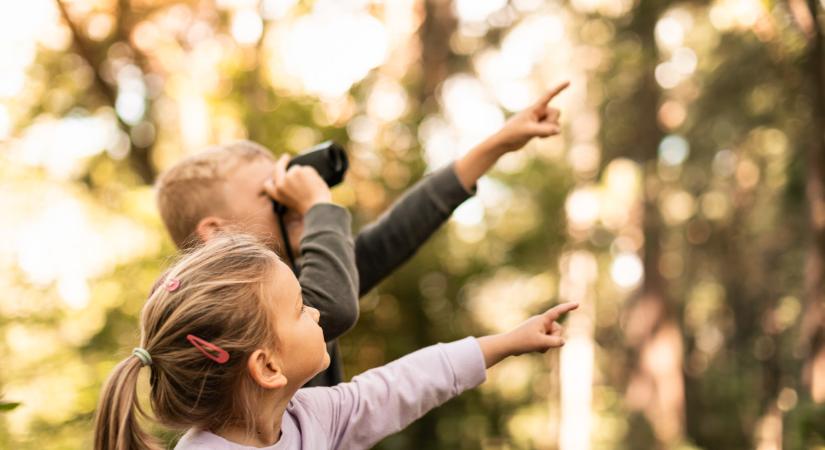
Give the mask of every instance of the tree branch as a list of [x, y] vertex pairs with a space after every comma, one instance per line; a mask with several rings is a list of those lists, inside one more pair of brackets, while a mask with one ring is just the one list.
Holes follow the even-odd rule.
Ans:
[[[105, 99], [108, 104], [114, 109], [117, 101], [117, 87], [109, 84], [103, 76], [102, 67], [103, 61], [96, 57], [91, 44], [85, 40], [78, 26], [72, 19], [66, 7], [61, 0], [56, 0], [57, 6], [72, 34], [74, 46], [78, 54], [92, 70], [95, 86]], [[157, 174], [150, 160], [152, 144], [145, 147], [138, 146], [131, 140], [132, 126], [124, 121], [119, 115], [115, 114], [119, 128], [129, 136], [129, 149], [128, 156], [130, 164], [142, 181], [147, 184], [152, 184]], [[118, 5], [118, 19], [117, 23], [121, 24], [125, 23], [125, 16], [129, 8], [129, 0], [119, 0]], [[134, 54], [140, 56], [139, 52], [128, 44], [129, 31], [120, 26], [117, 33], [117, 42], [123, 42], [133, 50]], [[146, 116], [148, 121], [150, 107], [147, 108]], [[139, 64], [143, 73], [145, 73], [143, 64]]]
[[[100, 92], [113, 107], [116, 101], [116, 94], [115, 89], [106, 82], [102, 75], [100, 68], [100, 62], [94, 57], [94, 53], [89, 44], [84, 40], [78, 27], [71, 18], [65, 6], [61, 0], [55, 0], [63, 18], [71, 32], [73, 37], [73, 42], [78, 54], [87, 64], [93, 71], [95, 85]], [[121, 125], [128, 127], [125, 123]]]

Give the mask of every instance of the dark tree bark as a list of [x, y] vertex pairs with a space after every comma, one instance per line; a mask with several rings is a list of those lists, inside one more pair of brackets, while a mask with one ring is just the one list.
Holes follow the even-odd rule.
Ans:
[[[421, 87], [419, 97], [419, 103], [427, 109], [435, 108], [434, 98], [439, 85], [449, 76], [449, 65], [452, 55], [449, 43], [450, 38], [456, 29], [457, 20], [452, 12], [452, 0], [424, 0], [425, 17], [420, 29], [419, 34], [421, 49]], [[425, 113], [430, 111], [421, 111]]]
[[641, 75], [632, 95], [636, 119], [633, 124], [630, 141], [636, 144], [630, 156], [643, 166], [643, 199], [641, 225], [644, 237], [643, 261], [644, 280], [638, 296], [631, 303], [627, 312], [626, 335], [631, 357], [632, 367], [628, 382], [627, 397], [630, 406], [641, 410], [652, 429], [659, 448], [670, 448], [684, 438], [685, 411], [682, 332], [673, 306], [667, 297], [667, 283], [660, 271], [661, 240], [664, 229], [658, 207], [658, 179], [657, 170], [658, 146], [664, 135], [658, 125], [657, 113], [660, 101], [660, 89], [653, 74], [659, 59], [654, 33], [656, 22], [666, 5], [659, 1], [641, 1], [628, 28], [640, 38], [642, 55]]
[[[456, 28], [456, 19], [452, 13], [452, 0], [424, 0], [422, 4], [425, 14], [423, 22], [418, 31], [420, 46], [420, 77], [417, 97], [419, 108], [418, 117], [422, 118], [438, 109], [436, 98], [438, 87], [450, 74], [450, 61], [453, 56], [449, 46], [449, 40]], [[398, 294], [400, 308], [407, 324], [405, 329], [412, 332], [416, 347], [423, 347], [439, 339], [430, 319], [421, 307], [421, 300], [416, 292]], [[405, 433], [410, 440], [406, 442], [404, 448], [426, 448], [432, 444], [434, 436], [438, 434], [438, 419], [432, 413], [423, 417], [413, 425], [414, 432]], [[410, 286], [413, 281], [409, 279], [401, 285]], [[394, 278], [398, 279], [406, 275], [398, 274]]]
[[[87, 40], [61, 0], [56, 0], [58, 8], [72, 35], [74, 47], [77, 53], [92, 70], [95, 87], [106, 103], [114, 109], [117, 98], [117, 87], [107, 82], [103, 74], [103, 67], [105, 60], [105, 51], [94, 47], [92, 43]], [[129, 136], [128, 162], [143, 183], [152, 184], [157, 175], [157, 171], [151, 161], [152, 148], [155, 141], [145, 146], [137, 145], [131, 138], [134, 127], [124, 121], [116, 115], [119, 128]], [[129, 43], [129, 36], [131, 32], [131, 26], [134, 22], [131, 16], [132, 11], [128, 0], [119, 0], [115, 33], [116, 41], [128, 45], [135, 57], [135, 64], [146, 74], [145, 57]], [[156, 126], [151, 119], [151, 105], [147, 104], [144, 121], [148, 122], [157, 130]]]
[[808, 31], [809, 43], [808, 53], [805, 63], [811, 102], [811, 140], [807, 148], [806, 196], [808, 208], [808, 216], [811, 242], [809, 246], [805, 271], [805, 289], [806, 303], [802, 326], [802, 343], [806, 351], [805, 369], [803, 378], [814, 401], [818, 403], [825, 402], [825, 55], [823, 51], [823, 34], [818, 15], [819, 9], [817, 0], [808, 0], [806, 4], [812, 20]]

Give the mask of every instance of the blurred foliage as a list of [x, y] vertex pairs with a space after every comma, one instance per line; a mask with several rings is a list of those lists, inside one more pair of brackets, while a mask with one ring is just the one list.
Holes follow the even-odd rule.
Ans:
[[0, 402], [0, 411], [10, 411], [18, 407], [22, 403], [18, 402]]
[[[809, 223], [810, 153], [822, 145], [823, 116], [815, 92], [825, 92], [825, 79], [813, 68], [821, 53], [821, 1], [714, 0], [701, 2], [580, 0], [565, 3], [521, 0], [288, 1], [39, 0], [0, 7], [0, 48], [7, 56], [0, 83], [0, 307], [0, 449], [89, 448], [93, 415], [101, 382], [138, 339], [137, 317], [149, 288], [175, 251], [155, 211], [151, 182], [161, 169], [213, 143], [248, 137], [279, 153], [295, 153], [327, 138], [342, 142], [350, 152], [352, 166], [346, 182], [334, 191], [335, 200], [351, 209], [357, 229], [373, 220], [422, 175], [456, 158], [559, 79], [571, 79], [572, 87], [558, 98], [565, 128], [562, 137], [531, 142], [524, 150], [504, 157], [471, 198], [411, 261], [362, 299], [360, 323], [341, 342], [348, 377], [432, 343], [499, 331], [557, 301], [582, 300], [583, 308], [569, 322], [571, 354], [515, 357], [491, 370], [486, 384], [433, 411], [376, 448], [543, 449], [610, 449], [812, 449], [825, 447], [825, 411], [812, 395], [810, 377], [825, 377], [808, 366], [817, 344], [801, 324], [812, 311], [805, 262], [815, 251]], [[664, 324], [678, 330], [677, 342], [656, 339]], [[664, 398], [676, 406], [657, 415], [646, 409]], [[571, 408], [563, 399], [593, 399], [586, 410]], [[664, 314], [643, 308], [651, 291]], [[653, 331], [639, 339], [633, 331], [650, 319]], [[638, 390], [638, 379], [664, 387], [657, 391]], [[157, 433], [172, 442], [178, 433], [157, 427]], [[672, 435], [662, 434], [671, 419], [677, 421]]]

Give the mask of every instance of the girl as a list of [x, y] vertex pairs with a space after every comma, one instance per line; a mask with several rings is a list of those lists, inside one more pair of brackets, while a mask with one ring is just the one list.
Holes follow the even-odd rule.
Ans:
[[169, 427], [188, 430], [178, 443], [176, 449], [242, 449], [256, 446], [271, 449], [366, 449], [388, 435], [398, 431], [431, 409], [484, 381], [486, 369], [508, 356], [560, 347], [564, 344], [557, 318], [578, 306], [568, 302], [530, 319], [508, 333], [430, 346], [333, 388], [299, 388], [330, 363], [316, 309], [303, 305], [300, 287], [291, 270], [270, 250], [248, 236], [220, 236], [182, 257], [167, 273], [166, 281], [154, 291], [143, 309], [141, 345], [115, 368], [103, 391], [96, 419], [95, 449], [126, 449], [161, 448], [139, 425], [139, 419], [146, 416], [137, 400], [136, 385], [141, 367], [149, 366], [152, 410], [161, 423]]

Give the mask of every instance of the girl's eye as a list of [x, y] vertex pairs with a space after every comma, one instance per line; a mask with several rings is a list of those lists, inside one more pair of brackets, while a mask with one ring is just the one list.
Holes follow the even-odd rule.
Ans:
[[302, 313], [306, 312], [308, 307], [306, 305], [302, 305], [301, 310]]

